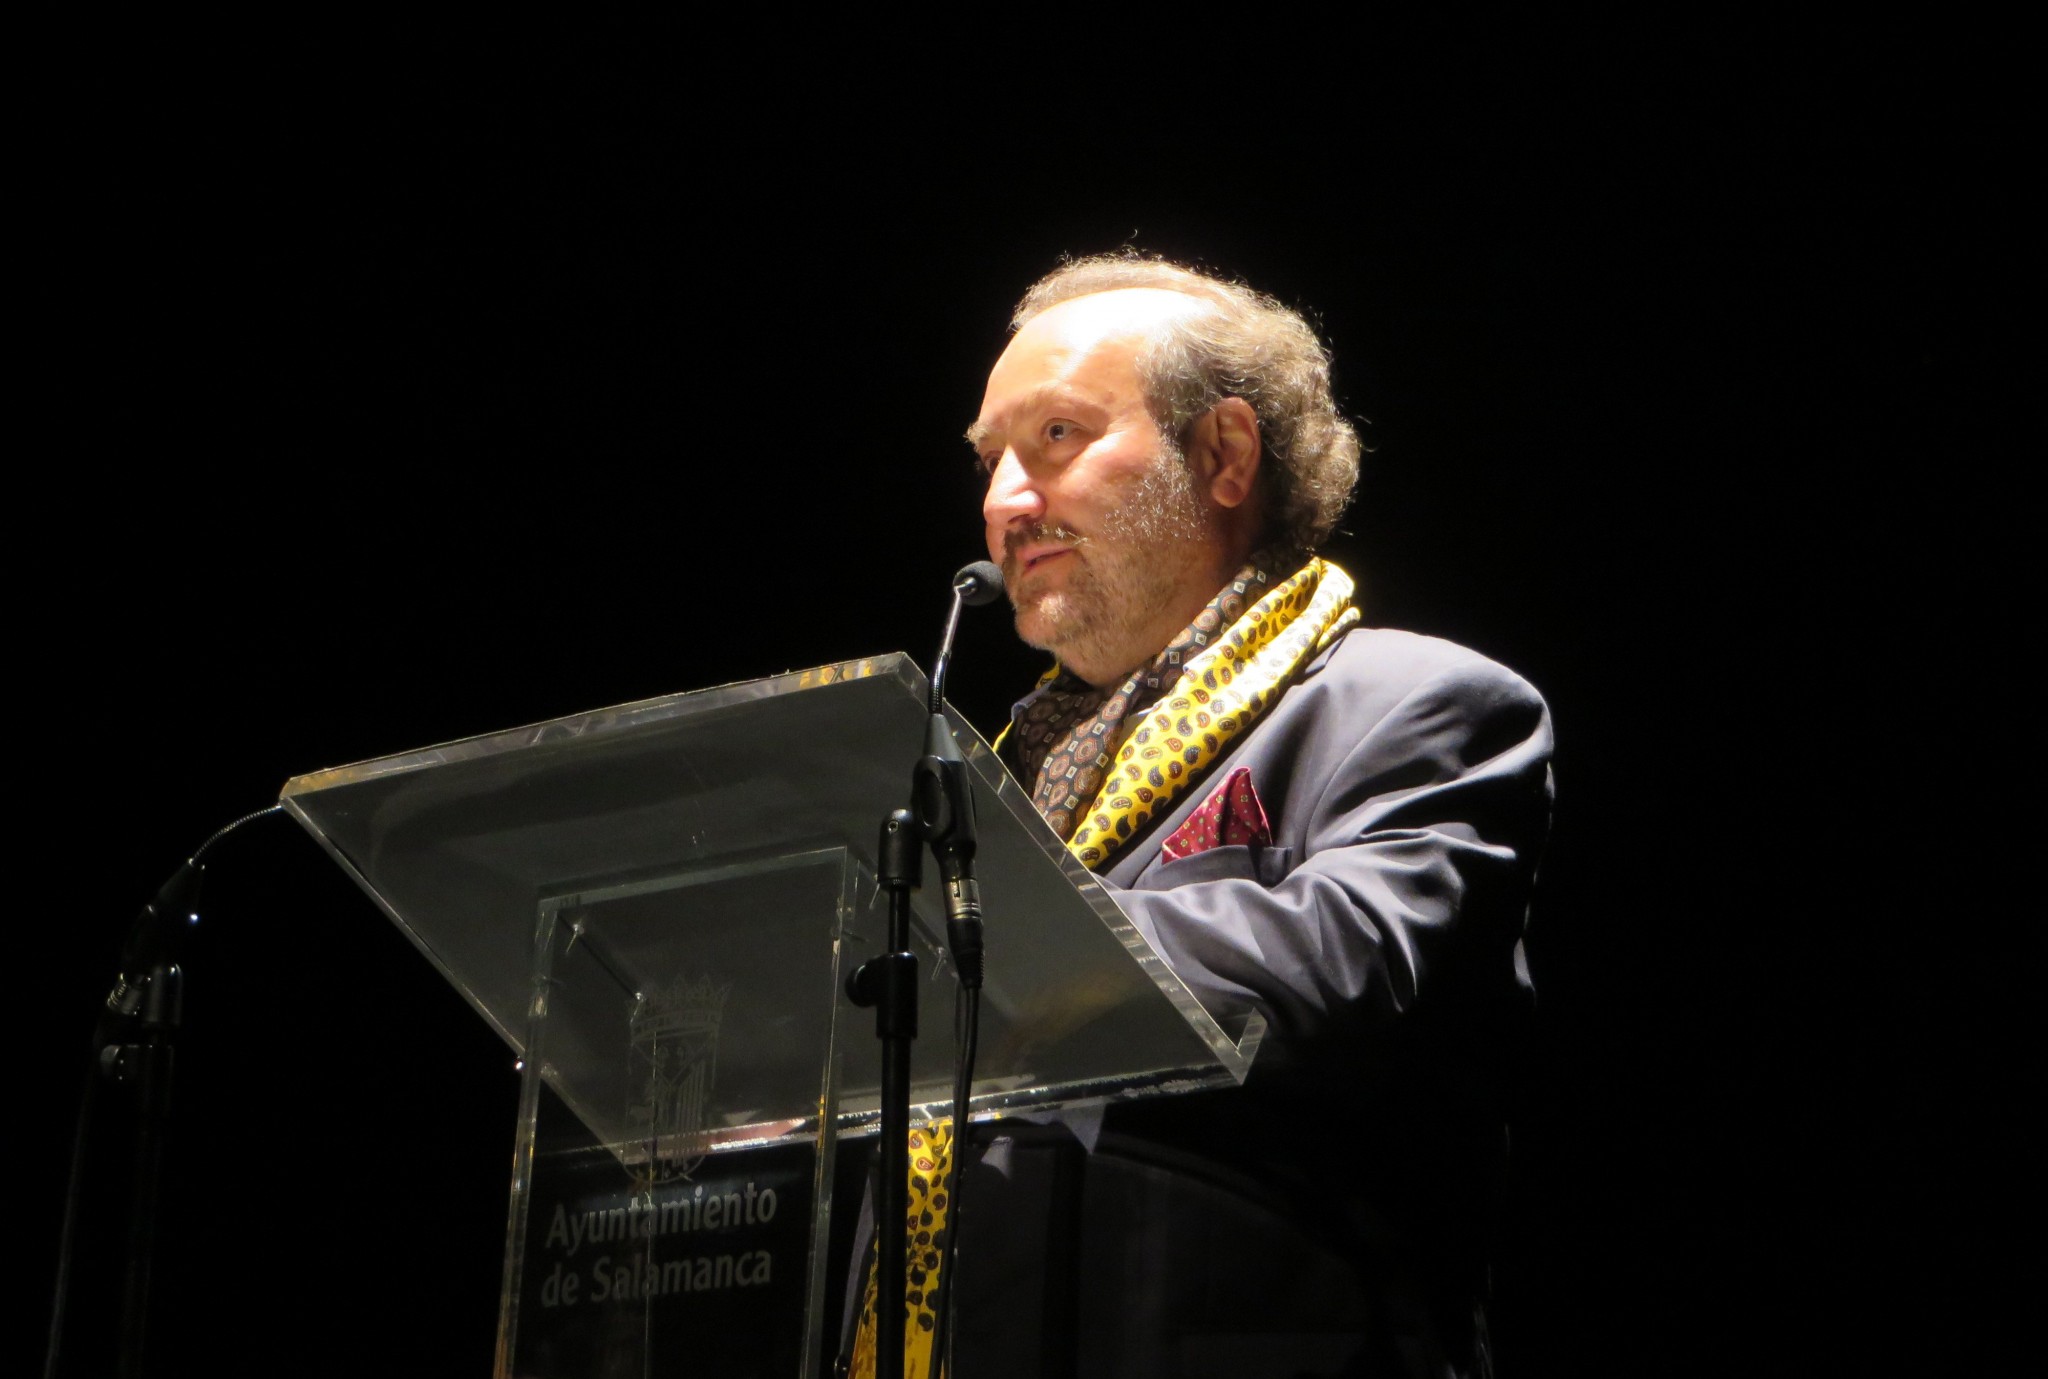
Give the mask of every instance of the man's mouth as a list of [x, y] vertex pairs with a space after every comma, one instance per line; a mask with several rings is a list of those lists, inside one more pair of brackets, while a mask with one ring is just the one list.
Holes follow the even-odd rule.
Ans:
[[1035, 532], [1014, 534], [1006, 543], [1005, 560], [1006, 572], [1013, 578], [1026, 574], [1047, 563], [1072, 554], [1083, 538], [1064, 530], [1042, 530]]

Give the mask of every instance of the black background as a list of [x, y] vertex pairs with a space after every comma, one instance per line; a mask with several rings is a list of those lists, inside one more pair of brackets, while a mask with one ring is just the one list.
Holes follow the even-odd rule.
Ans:
[[[1312, 312], [1336, 347], [1339, 394], [1377, 447], [1333, 555], [1359, 578], [1367, 620], [1463, 640], [1528, 675], [1554, 706], [1560, 803], [1533, 944], [1546, 1021], [1497, 1291], [1505, 1375], [1928, 1371], [1979, 1361], [2026, 1315], [1992, 1261], [2033, 1236], [2018, 1220], [2011, 1047], [2032, 924], [1998, 879], [2032, 839], [2005, 800], [2030, 788], [2032, 700], [2014, 635], [2031, 615], [2011, 541], [2029, 445], [2006, 410], [2039, 371], [2039, 223], [2021, 214], [2034, 115], [1978, 43], [1935, 32], [1261, 34], [1168, 50], [1140, 37], [1016, 30], [957, 54], [807, 30], [745, 55], [704, 39], [533, 61], [355, 65], [292, 47], [263, 62], [68, 59], [44, 74], [22, 124], [15, 503], [20, 854], [15, 889], [17, 1255], [46, 1277], [85, 1036], [125, 921], [198, 840], [302, 772], [569, 712], [894, 648], [929, 657], [950, 571], [979, 553], [978, 484], [962, 441], [1014, 297], [1062, 254], [1134, 244], [1239, 276]], [[165, 1374], [241, 1360], [294, 1373], [482, 1373], [490, 1361], [515, 1085], [510, 1056], [295, 826], [270, 819], [218, 850], [195, 948], [157, 1319]], [[964, 631], [953, 694], [978, 723], [996, 723], [1039, 666], [989, 614]], [[24, 1368], [49, 1314], [41, 1281], [21, 1289]]]

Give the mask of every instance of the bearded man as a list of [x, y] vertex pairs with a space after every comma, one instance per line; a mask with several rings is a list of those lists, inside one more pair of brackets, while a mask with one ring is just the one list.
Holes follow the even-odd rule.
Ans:
[[1345, 572], [1314, 555], [1350, 498], [1360, 446], [1331, 399], [1328, 353], [1299, 315], [1247, 287], [1130, 254], [1070, 262], [1026, 293], [968, 436], [989, 479], [983, 508], [989, 554], [1002, 564], [1020, 635], [1058, 663], [1016, 710], [998, 751], [1048, 821], [1226, 1030], [1261, 1012], [1269, 1033], [1243, 1089], [1120, 1103], [1080, 1131], [1004, 1126], [967, 1178], [957, 1358], [960, 1375], [1475, 1375], [1491, 1371], [1484, 1312], [1488, 1231], [1504, 1163], [1506, 1107], [1531, 1000], [1520, 940], [1551, 803], [1549, 716], [1527, 682], [1473, 652], [1429, 637], [1363, 627]]

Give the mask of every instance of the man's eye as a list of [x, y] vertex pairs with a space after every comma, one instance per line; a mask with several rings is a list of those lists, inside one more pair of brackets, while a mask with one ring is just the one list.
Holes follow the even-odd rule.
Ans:
[[1056, 443], [1065, 440], [1072, 435], [1074, 428], [1070, 423], [1056, 421], [1048, 424], [1044, 431], [1048, 441]]

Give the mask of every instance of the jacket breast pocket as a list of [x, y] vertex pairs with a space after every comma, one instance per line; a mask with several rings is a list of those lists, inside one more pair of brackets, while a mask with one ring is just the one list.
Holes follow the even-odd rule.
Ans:
[[1173, 861], [1156, 861], [1131, 882], [1134, 890], [1163, 890], [1198, 882], [1229, 879], [1251, 880], [1268, 887], [1276, 886], [1292, 869], [1292, 848], [1284, 846], [1254, 846], [1234, 844], [1217, 846]]

